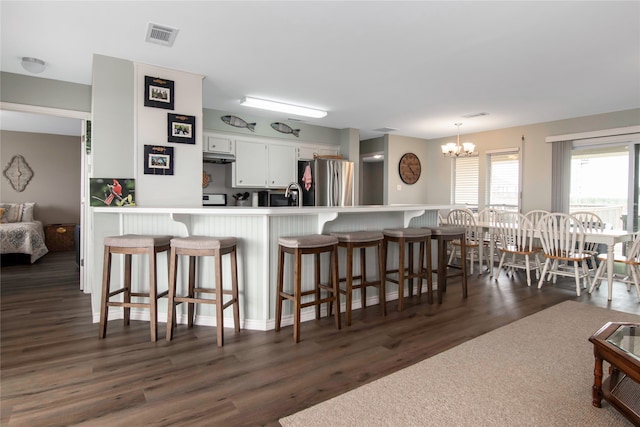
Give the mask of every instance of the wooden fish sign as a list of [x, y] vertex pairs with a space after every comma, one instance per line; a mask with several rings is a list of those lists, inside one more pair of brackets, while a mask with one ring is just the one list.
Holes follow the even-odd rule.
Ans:
[[275, 130], [282, 133], [287, 134], [292, 134], [297, 137], [299, 137], [300, 129], [293, 129], [289, 126], [286, 124], [278, 122], [276, 122], [271, 124], [271, 127]]
[[246, 128], [253, 132], [255, 131], [256, 123], [248, 123], [242, 119], [236, 116], [231, 115], [221, 116], [221, 120], [225, 123], [232, 126], [240, 128]]

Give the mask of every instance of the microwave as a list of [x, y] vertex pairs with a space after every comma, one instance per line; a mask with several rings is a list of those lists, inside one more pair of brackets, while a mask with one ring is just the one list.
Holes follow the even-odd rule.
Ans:
[[202, 205], [206, 207], [207, 206], [227, 206], [227, 195], [219, 193], [203, 193]]
[[269, 207], [284, 207], [291, 206], [291, 197], [285, 197], [285, 192], [269, 192]]

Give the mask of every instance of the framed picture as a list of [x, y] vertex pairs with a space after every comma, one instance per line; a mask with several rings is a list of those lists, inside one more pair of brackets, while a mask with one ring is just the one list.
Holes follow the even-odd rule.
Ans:
[[174, 175], [174, 170], [173, 166], [174, 162], [174, 151], [173, 147], [156, 146], [150, 145], [144, 145], [144, 174], [161, 175]]
[[90, 206], [99, 207], [122, 207], [135, 206], [135, 180], [126, 178], [90, 178]]
[[195, 144], [195, 116], [178, 115], [176, 114], [168, 113], [168, 141], [178, 143]]
[[160, 108], [172, 110], [174, 109], [174, 81], [153, 77], [145, 76], [145, 94], [144, 105], [150, 107]]

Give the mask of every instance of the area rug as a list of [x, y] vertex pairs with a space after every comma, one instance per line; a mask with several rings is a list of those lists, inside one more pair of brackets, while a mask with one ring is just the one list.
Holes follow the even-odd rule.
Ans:
[[[640, 321], [640, 306], [638, 315], [609, 310], [571, 301], [566, 301], [483, 335], [414, 365], [280, 420], [284, 427], [303, 426], [502, 426], [625, 426], [632, 425], [604, 400], [600, 409], [592, 406], [593, 371], [594, 367], [593, 346], [587, 339], [608, 321]], [[605, 374], [609, 368], [605, 362]]]

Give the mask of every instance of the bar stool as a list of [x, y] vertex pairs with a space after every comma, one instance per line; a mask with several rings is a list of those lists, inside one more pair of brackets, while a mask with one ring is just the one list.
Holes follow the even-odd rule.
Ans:
[[[466, 229], [463, 227], [449, 226], [430, 227], [432, 237], [437, 241], [438, 261], [437, 271], [438, 283], [437, 289], [438, 299], [438, 304], [441, 304], [443, 300], [443, 294], [446, 290], [447, 280], [449, 278], [460, 276], [462, 277], [463, 298], [467, 298], [466, 259]], [[452, 241], [459, 241], [461, 246], [461, 265], [459, 266], [448, 264], [447, 247], [447, 243]], [[449, 273], [449, 268], [458, 269], [461, 272], [453, 273]]]
[[[377, 287], [379, 290], [379, 301], [382, 315], [386, 316], [386, 289], [384, 277], [384, 266], [382, 262], [384, 258], [383, 249], [384, 236], [382, 232], [376, 231], [360, 231], [356, 232], [333, 232], [329, 234], [339, 239], [338, 247], [346, 248], [347, 259], [346, 266], [346, 273], [344, 278], [340, 278], [339, 282], [345, 282], [345, 289], [339, 288], [339, 293], [346, 295], [346, 321], [348, 326], [351, 326], [352, 316], [352, 295], [353, 289], [360, 289], [361, 295], [362, 308], [366, 308], [366, 287]], [[372, 280], [368, 281], [366, 278], [366, 248], [377, 248], [377, 256], [378, 280]], [[354, 250], [360, 248], [360, 275], [353, 276], [353, 262]], [[353, 284], [354, 280], [359, 281], [356, 285]]]
[[[341, 328], [340, 321], [338, 274], [337, 251], [338, 237], [315, 234], [313, 235], [282, 237], [278, 238], [279, 248], [278, 273], [276, 303], [276, 321], [275, 330], [280, 332], [282, 312], [282, 302], [286, 299], [293, 301], [294, 327], [293, 339], [296, 344], [300, 341], [301, 309], [312, 305], [316, 306], [316, 318], [320, 319], [320, 305], [325, 302], [329, 305], [327, 311], [330, 316], [333, 303], [337, 303], [334, 315], [337, 330]], [[315, 259], [314, 289], [302, 292], [302, 255], [313, 254]], [[285, 254], [293, 254], [293, 293], [284, 292], [284, 276]], [[330, 253], [330, 285], [320, 283], [320, 253]], [[307, 295], [315, 295], [312, 301], [301, 302], [301, 298]], [[321, 299], [321, 289], [329, 292], [327, 297]]]
[[[108, 320], [108, 306], [124, 307], [124, 325], [130, 325], [130, 307], [148, 308], [150, 312], [150, 322], [151, 341], [155, 342], [157, 338], [157, 299], [167, 295], [167, 291], [157, 294], [157, 270], [156, 255], [161, 252], [169, 252], [171, 236], [165, 235], [147, 235], [125, 234], [127, 235], [104, 237], [104, 255], [99, 338], [105, 338]], [[142, 255], [147, 253], [149, 260], [149, 292], [132, 292], [131, 265], [132, 255]], [[111, 268], [112, 254], [125, 254], [125, 273], [123, 287], [111, 292]], [[131, 302], [131, 297], [147, 298], [149, 302]], [[123, 293], [123, 301], [111, 301], [112, 297]]]
[[[402, 312], [404, 303], [404, 288], [405, 280], [409, 280], [409, 297], [413, 297], [413, 285], [414, 279], [418, 278], [418, 299], [422, 292], [422, 280], [427, 278], [428, 294], [428, 302], [432, 304], [432, 280], [431, 247], [430, 241], [431, 237], [431, 230], [423, 228], [402, 228], [398, 229], [383, 229], [384, 241], [383, 243], [384, 249], [385, 280], [398, 284], [398, 310]], [[387, 270], [388, 248], [388, 244], [392, 242], [398, 243], [399, 257], [398, 269]], [[413, 245], [419, 242], [419, 264], [417, 272], [414, 269]], [[408, 245], [408, 268], [405, 268], [405, 244]], [[388, 274], [394, 274], [398, 272], [398, 279], [390, 278]], [[426, 248], [426, 260], [427, 264], [426, 271], [424, 266], [425, 254], [425, 246]]]
[[[237, 238], [230, 237], [188, 236], [190, 237], [175, 238], [171, 239], [171, 245], [167, 323], [166, 340], [171, 341], [176, 320], [175, 307], [181, 303], [187, 303], [188, 327], [193, 327], [195, 309], [195, 304], [205, 304], [216, 305], [216, 319], [217, 347], [223, 347], [224, 318], [223, 313], [228, 306], [233, 306], [234, 326], [236, 333], [240, 331], [237, 268]], [[196, 258], [214, 256], [215, 279], [212, 288], [203, 288], [202, 285], [196, 287]], [[189, 261], [188, 290], [186, 296], [176, 296], [176, 288], [178, 261], [180, 255], [187, 256]], [[230, 255], [231, 286], [230, 290], [223, 289], [222, 270], [222, 255]], [[197, 294], [213, 294], [216, 298], [208, 298], [198, 297]], [[224, 302], [224, 295], [231, 295], [230, 299]]]

